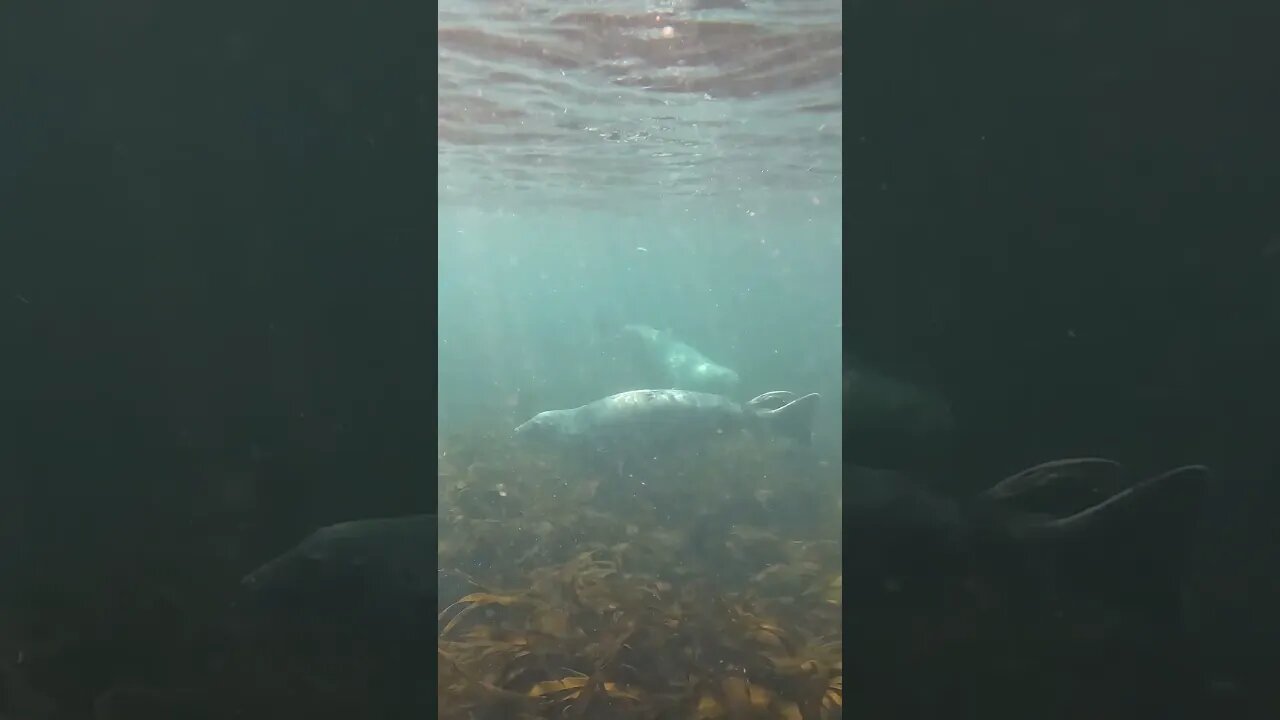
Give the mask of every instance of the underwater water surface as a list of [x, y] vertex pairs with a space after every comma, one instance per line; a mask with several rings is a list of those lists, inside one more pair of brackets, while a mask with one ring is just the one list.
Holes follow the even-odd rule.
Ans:
[[535, 204], [554, 197], [562, 203], [620, 211], [629, 206], [647, 208], [658, 198], [714, 195], [730, 205], [747, 198], [758, 200], [782, 191], [793, 201], [835, 204], [841, 195], [841, 4], [830, 0], [746, 3], [741, 0], [614, 1], [569, 3], [454, 0], [440, 5], [438, 124], [441, 202], [489, 204], [501, 196], [510, 202], [514, 191], [532, 191]]

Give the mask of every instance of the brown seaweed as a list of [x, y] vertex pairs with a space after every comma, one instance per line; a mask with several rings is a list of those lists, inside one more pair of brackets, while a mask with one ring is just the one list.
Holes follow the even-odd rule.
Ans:
[[657, 461], [640, 475], [574, 467], [489, 440], [441, 440], [440, 477], [440, 569], [458, 590], [442, 597], [438, 636], [440, 717], [474, 720], [503, 717], [754, 719], [814, 720], [840, 717], [842, 709], [839, 476], [778, 448], [747, 445], [733, 438], [696, 455]]

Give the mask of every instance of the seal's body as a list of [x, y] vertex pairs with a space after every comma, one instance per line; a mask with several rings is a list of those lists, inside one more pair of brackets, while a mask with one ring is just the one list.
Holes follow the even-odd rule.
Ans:
[[788, 436], [802, 444], [808, 444], [814, 410], [819, 397], [816, 393], [799, 397], [784, 391], [765, 393], [742, 406], [720, 395], [675, 389], [629, 391], [612, 395], [576, 408], [545, 411], [516, 428], [516, 436], [549, 445], [600, 452], [635, 450], [646, 452], [653, 450], [665, 451], [701, 442], [712, 436], [744, 431]]

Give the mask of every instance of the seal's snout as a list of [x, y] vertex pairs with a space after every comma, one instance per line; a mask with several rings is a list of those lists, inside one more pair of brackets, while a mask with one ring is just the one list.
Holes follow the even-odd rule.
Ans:
[[521, 424], [514, 429], [512, 434], [513, 438], [519, 441], [530, 441], [538, 435], [538, 421], [536, 415], [535, 418], [529, 420]]
[[514, 436], [517, 441], [538, 444], [553, 442], [561, 435], [561, 425], [556, 414], [546, 411], [535, 416], [515, 429]]

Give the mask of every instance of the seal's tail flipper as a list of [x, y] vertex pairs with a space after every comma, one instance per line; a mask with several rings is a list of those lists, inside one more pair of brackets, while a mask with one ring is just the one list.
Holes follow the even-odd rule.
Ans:
[[760, 415], [777, 433], [791, 438], [806, 447], [811, 441], [813, 419], [820, 396], [815, 392], [791, 401], [775, 409], [762, 411]]
[[1042, 529], [1050, 533], [1076, 537], [1110, 530], [1115, 526], [1123, 526], [1140, 521], [1147, 523], [1148, 532], [1158, 519], [1161, 530], [1172, 524], [1175, 532], [1197, 515], [1206, 483], [1210, 476], [1209, 469], [1199, 464], [1180, 467], [1139, 483], [1075, 514], [1047, 522]]
[[771, 391], [762, 394], [747, 402], [747, 406], [759, 410], [777, 409], [797, 398], [794, 393], [787, 391]]
[[1044, 519], [1029, 530], [1052, 549], [1055, 575], [1069, 579], [1072, 587], [1106, 593], [1107, 600], [1113, 607], [1128, 601], [1148, 615], [1175, 617], [1180, 610], [1183, 584], [1187, 580], [1197, 522], [1211, 473], [1205, 466], [1193, 465], [1178, 468], [1141, 482], [1083, 510], [1065, 517]]

